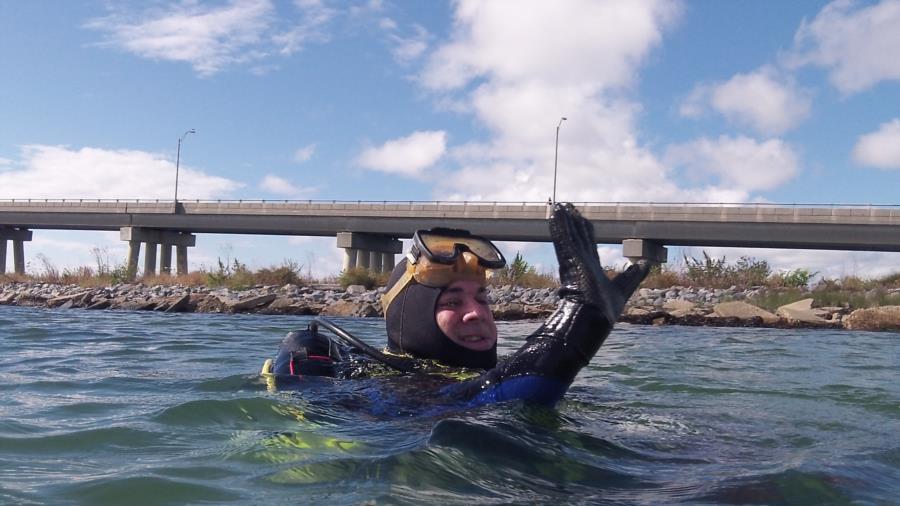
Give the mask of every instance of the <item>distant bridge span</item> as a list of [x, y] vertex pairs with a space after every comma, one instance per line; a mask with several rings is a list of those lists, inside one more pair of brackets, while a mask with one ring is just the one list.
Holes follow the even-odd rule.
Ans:
[[[339, 234], [347, 232], [390, 239], [409, 238], [415, 229], [439, 226], [467, 229], [495, 240], [546, 242], [550, 240], [546, 222], [548, 207], [546, 203], [523, 202], [311, 201], [178, 201], [120, 200], [18, 200], [0, 200], [0, 233], [15, 241], [16, 232], [37, 229], [101, 230], [146, 230], [187, 235], [197, 233], [336, 236], [341, 247], [366, 251], [365, 243], [342, 242]], [[612, 244], [631, 239], [667, 246], [699, 246], [876, 251], [900, 251], [900, 206], [658, 203], [586, 203], [575, 203], [583, 215], [593, 222], [598, 242]], [[395, 250], [396, 246], [374, 246], [369, 252]], [[122, 239], [154, 243], [134, 235], [126, 237]], [[4, 257], [6, 242], [0, 234]]]

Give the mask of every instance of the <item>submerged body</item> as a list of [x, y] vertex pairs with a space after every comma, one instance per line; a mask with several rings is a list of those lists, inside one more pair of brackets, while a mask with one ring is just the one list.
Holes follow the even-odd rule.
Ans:
[[[496, 402], [518, 400], [552, 407], [562, 398], [580, 370], [587, 365], [611, 331], [627, 300], [649, 271], [649, 263], [638, 262], [612, 280], [608, 279], [600, 264], [591, 224], [569, 204], [557, 204], [550, 220], [550, 228], [560, 268], [560, 301], [556, 311], [527, 339], [525, 344], [511, 355], [496, 360], [496, 331], [491, 337], [487, 326], [479, 323], [478, 309], [467, 310], [457, 306], [442, 308], [441, 302], [458, 284], [427, 301], [421, 296], [405, 297], [387, 312], [389, 340], [402, 352], [416, 353], [403, 347], [404, 331], [405, 319], [391, 316], [402, 309], [422, 312], [430, 309], [431, 329], [426, 325], [418, 332], [434, 334], [432, 349], [439, 348], [442, 355], [428, 356], [428, 346], [418, 357], [437, 359], [452, 366], [466, 365], [480, 369], [465, 379], [450, 381], [436, 393], [448, 403], [476, 406]], [[360, 362], [349, 349], [335, 352], [334, 343], [310, 330], [313, 335], [287, 336], [271, 371], [276, 374], [305, 374], [292, 365], [298, 356], [311, 364], [329, 359], [334, 363], [333, 377], [355, 377]], [[377, 355], [368, 350], [367, 354], [382, 362], [392, 362], [392, 368], [407, 374], [447, 375], [448, 368], [434, 370], [432, 362], [392, 355]], [[460, 304], [481, 304], [470, 287], [460, 289]], [[442, 310], [458, 313], [442, 315]]]

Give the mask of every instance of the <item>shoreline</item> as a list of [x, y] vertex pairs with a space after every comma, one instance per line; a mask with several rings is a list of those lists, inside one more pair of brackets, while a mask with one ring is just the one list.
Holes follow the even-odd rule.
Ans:
[[[380, 298], [384, 288], [368, 290], [359, 285], [351, 285], [345, 290], [336, 285], [310, 285], [259, 286], [241, 290], [200, 286], [124, 284], [91, 288], [35, 282], [13, 282], [0, 285], [0, 305], [61, 309], [158, 311], [163, 312], [234, 313], [370, 317], [382, 317]], [[900, 306], [887, 306], [865, 309], [842, 307], [812, 308], [812, 299], [806, 299], [782, 306], [774, 314], [743, 301], [757, 293], [759, 289], [709, 289], [689, 287], [672, 287], [667, 289], [640, 288], [629, 301], [619, 321], [642, 325], [839, 329], [900, 331]], [[491, 287], [492, 310], [497, 321], [547, 318], [556, 308], [557, 300], [555, 288], [538, 289], [509, 286]]]

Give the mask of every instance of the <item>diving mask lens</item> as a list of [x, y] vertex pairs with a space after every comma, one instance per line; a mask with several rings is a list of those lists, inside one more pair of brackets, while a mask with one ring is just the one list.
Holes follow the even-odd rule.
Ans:
[[423, 254], [432, 261], [447, 264], [454, 263], [463, 251], [468, 251], [477, 257], [478, 263], [488, 268], [495, 269], [504, 267], [506, 263], [502, 253], [488, 240], [482, 237], [470, 234], [464, 231], [446, 230], [417, 231], [414, 237], [414, 243]]
[[481, 265], [474, 254], [465, 251], [452, 264], [433, 262], [426, 258], [422, 258], [414, 265], [410, 264], [409, 268], [413, 272], [413, 277], [418, 283], [432, 287], [444, 287], [455, 281], [464, 280], [471, 280], [483, 283], [486, 279], [487, 269]]
[[488, 274], [487, 269], [473, 253], [465, 251], [458, 255], [456, 260], [451, 263], [434, 262], [424, 255], [420, 255], [415, 263], [411, 261], [407, 262], [405, 271], [389, 290], [385, 294], [382, 298], [382, 306], [385, 314], [393, 301], [411, 282], [434, 288], [443, 288], [456, 281], [467, 280], [475, 281], [483, 285], [486, 281]]

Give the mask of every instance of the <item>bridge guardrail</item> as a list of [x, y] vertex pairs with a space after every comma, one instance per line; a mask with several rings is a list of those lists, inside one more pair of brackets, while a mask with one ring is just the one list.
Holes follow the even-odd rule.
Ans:
[[[858, 223], [900, 225], [900, 206], [890, 205], [839, 204], [703, 203], [649, 202], [583, 202], [576, 204], [585, 216], [592, 220], [629, 221], [777, 222], [782, 223]], [[545, 219], [547, 207], [546, 202], [424, 201], [261, 200], [178, 200], [185, 214], [226, 214], [304, 216], [385, 216], [413, 212], [423, 217], [448, 218], [474, 218]], [[173, 200], [156, 199], [0, 199], [0, 212], [112, 214], [173, 214], [177, 210]]]

